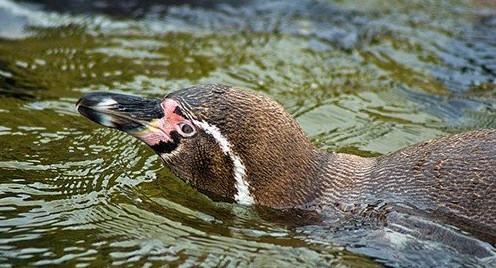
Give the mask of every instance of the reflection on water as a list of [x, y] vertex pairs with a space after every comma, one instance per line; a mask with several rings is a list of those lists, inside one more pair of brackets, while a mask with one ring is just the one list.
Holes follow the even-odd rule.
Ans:
[[[295, 116], [312, 139], [322, 149], [370, 156], [390, 152], [411, 144], [447, 133], [479, 128], [495, 128], [496, 82], [496, 6], [490, 1], [439, 1], [425, 5], [423, 1], [370, 1], [358, 4], [354, 1], [188, 1], [184, 4], [176, 1], [0, 1], [0, 170], [0, 264], [7, 266], [38, 265], [128, 265], [215, 266], [262, 265], [312, 267], [321, 265], [378, 266], [382, 263], [401, 266], [450, 265], [495, 266], [495, 250], [491, 245], [468, 237], [461, 239], [479, 253], [470, 252], [435, 241], [417, 241], [409, 230], [388, 229], [356, 231], [352, 234], [329, 231], [310, 216], [212, 201], [173, 176], [150, 150], [134, 139], [116, 131], [101, 128], [80, 117], [73, 104], [85, 91], [109, 90], [159, 98], [172, 90], [200, 83], [224, 83], [264, 92], [276, 99]], [[446, 227], [446, 234], [463, 235]]]

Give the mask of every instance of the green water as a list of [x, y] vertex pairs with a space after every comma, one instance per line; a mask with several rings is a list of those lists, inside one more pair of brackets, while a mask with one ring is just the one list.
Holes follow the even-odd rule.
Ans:
[[[174, 90], [201, 83], [222, 83], [262, 92], [279, 101], [299, 122], [314, 142], [322, 149], [371, 156], [383, 154], [440, 135], [474, 129], [496, 127], [496, 5], [488, 1], [319, 1], [254, 1], [238, 2], [192, 1], [184, 5], [157, 1], [0, 1], [0, 267], [21, 266], [224, 266], [231, 267], [248, 265], [292, 267], [339, 266], [379, 266], [384, 262], [342, 247], [332, 240], [316, 239], [274, 211], [212, 201], [173, 176], [150, 149], [124, 133], [100, 127], [79, 115], [74, 103], [86, 92], [106, 90], [159, 98]], [[419, 264], [426, 256], [418, 256]]]

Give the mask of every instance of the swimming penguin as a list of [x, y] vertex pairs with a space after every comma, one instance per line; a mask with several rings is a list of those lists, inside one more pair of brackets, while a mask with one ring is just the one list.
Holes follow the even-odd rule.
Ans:
[[366, 158], [348, 154], [322, 152], [311, 143], [295, 120], [275, 101], [264, 95], [223, 85], [201, 85], [172, 92], [163, 99], [147, 99], [128, 95], [98, 92], [87, 94], [78, 101], [77, 108], [80, 113], [97, 123], [123, 131], [141, 140], [151, 147], [177, 176], [199, 190], [230, 199], [244, 205], [256, 204], [281, 209], [295, 208], [320, 212], [330, 211], [334, 213], [351, 214], [369, 213], [366, 208], [386, 207], [390, 210], [411, 209], [447, 221], [451, 224], [479, 235], [492, 243], [496, 242], [496, 130], [479, 130], [447, 136], [423, 142], [383, 156]]

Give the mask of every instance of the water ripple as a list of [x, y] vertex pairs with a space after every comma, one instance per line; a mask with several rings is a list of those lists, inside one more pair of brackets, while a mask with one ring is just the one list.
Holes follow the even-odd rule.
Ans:
[[[104, 1], [93, 2], [69, 1], [62, 7], [49, 0], [38, 6], [8, 1], [0, 1], [0, 104], [0, 259], [6, 265], [31, 266], [75, 265], [82, 266], [263, 266], [268, 264], [287, 267], [344, 266], [379, 266], [363, 254], [389, 265], [441, 265], [446, 264], [492, 266], [494, 259], [468, 258], [464, 261], [453, 249], [435, 244], [419, 244], [407, 234], [387, 230], [340, 235], [318, 226], [293, 227], [293, 214], [282, 216], [275, 212], [212, 201], [172, 175], [151, 150], [138, 141], [115, 130], [100, 128], [79, 116], [73, 105], [84, 92], [109, 90], [159, 98], [172, 90], [200, 83], [226, 83], [261, 92], [278, 100], [299, 122], [315, 143], [322, 149], [370, 156], [390, 152], [411, 144], [447, 133], [470, 129], [495, 127], [495, 63], [494, 14], [480, 12], [474, 3], [443, 0], [426, 4], [421, 0], [388, 2], [318, 1], [188, 1], [190, 5], [176, 4], [165, 5], [162, 1]], [[349, 243], [352, 239], [354, 254], [333, 244]], [[405, 249], [400, 255], [391, 245]]]

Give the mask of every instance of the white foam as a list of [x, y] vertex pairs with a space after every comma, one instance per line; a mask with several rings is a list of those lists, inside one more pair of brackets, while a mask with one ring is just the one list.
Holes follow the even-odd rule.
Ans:
[[223, 136], [218, 127], [211, 125], [204, 121], [198, 121], [194, 120], [193, 123], [198, 126], [202, 128], [205, 132], [213, 137], [217, 142], [221, 148], [224, 153], [230, 157], [233, 163], [234, 167], [234, 171], [235, 185], [237, 192], [235, 195], [235, 201], [240, 204], [247, 205], [251, 205], [255, 203], [253, 198], [250, 193], [249, 188], [249, 184], [245, 178], [246, 174], [246, 170], [244, 165], [240, 157], [235, 154], [231, 149], [231, 145], [227, 139]]

